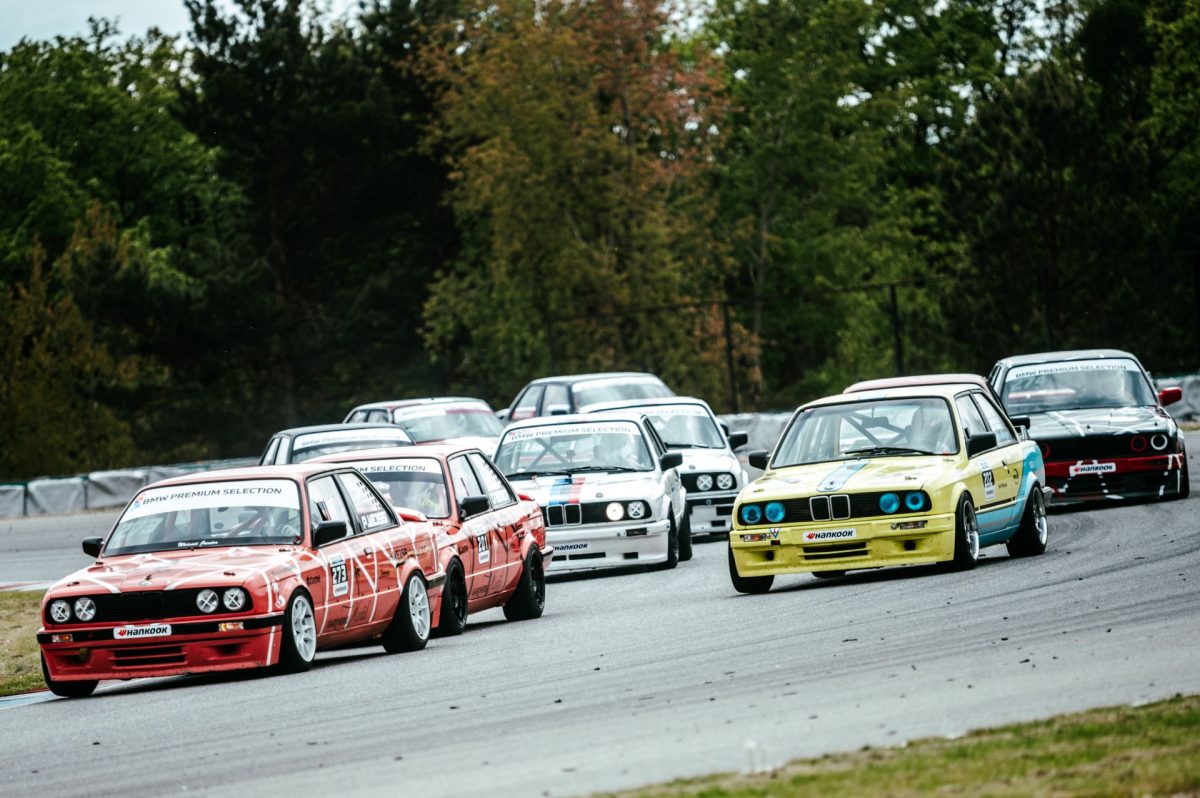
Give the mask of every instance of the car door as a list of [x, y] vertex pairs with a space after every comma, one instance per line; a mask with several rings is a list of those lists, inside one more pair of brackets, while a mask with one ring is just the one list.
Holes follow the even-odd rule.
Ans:
[[[469, 609], [486, 601], [492, 590], [491, 585], [498, 558], [503, 575], [503, 553], [493, 557], [493, 542], [487, 511], [462, 520], [460, 530], [470, 545], [470, 559], [467, 578], [468, 602]], [[448, 464], [456, 502], [461, 506], [463, 499], [469, 496], [486, 495], [464, 453], [450, 458]]]
[[493, 574], [488, 593], [492, 596], [509, 591], [519, 576], [521, 566], [520, 539], [525, 532], [518, 529], [518, 520], [515, 508], [517, 500], [515, 494], [492, 464], [480, 452], [472, 452], [467, 456], [483, 489], [491, 503], [491, 509], [485, 514], [492, 544]]
[[321, 521], [342, 521], [347, 524], [348, 536], [317, 549], [316, 555], [324, 570], [320, 586], [309, 585], [319, 619], [318, 635], [336, 634], [348, 628], [354, 597], [355, 563], [354, 550], [356, 526], [341, 491], [331, 474], [308, 481], [310, 519], [314, 531]]
[[989, 396], [982, 392], [975, 392], [972, 396], [988, 427], [997, 437], [997, 453], [1002, 471], [996, 471], [998, 496], [1010, 502], [1010, 511], [1005, 524], [1010, 527], [1019, 521], [1023, 508], [1018, 504], [1024, 472], [1024, 451], [1014, 430]]
[[[1004, 473], [999, 446], [969, 457], [968, 473], [965, 481], [972, 495], [979, 524], [981, 545], [1005, 533], [1011, 514], [1012, 495], [1005, 495], [1000, 487]], [[960, 394], [954, 400], [965, 435], [964, 448], [970, 438], [991, 431], [970, 394]]]
[[354, 585], [356, 598], [348, 625], [349, 629], [366, 626], [392, 618], [399, 595], [396, 569], [390, 564], [395, 557], [395, 536], [397, 525], [394, 517], [372, 488], [357, 474], [343, 472], [335, 476], [343, 491], [357, 523], [358, 533], [348, 540], [354, 559]]
[[546, 384], [539, 415], [546, 416], [565, 414], [572, 412], [570, 396], [566, 385], [558, 383]]
[[517, 421], [534, 417], [538, 414], [538, 408], [545, 387], [539, 383], [528, 387], [515, 403], [508, 420]]

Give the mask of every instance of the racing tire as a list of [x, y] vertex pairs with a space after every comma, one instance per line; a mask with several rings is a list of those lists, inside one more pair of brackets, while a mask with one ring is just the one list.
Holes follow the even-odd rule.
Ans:
[[690, 560], [693, 556], [693, 544], [691, 528], [690, 515], [685, 508], [684, 524], [679, 534], [679, 553], [678, 560], [681, 562]]
[[41, 666], [43, 678], [48, 689], [56, 696], [68, 698], [83, 698], [91, 696], [98, 686], [98, 680], [70, 681], [60, 681], [54, 680], [50, 677], [44, 655], [41, 658]]
[[407, 579], [392, 621], [382, 634], [382, 646], [389, 653], [397, 653], [417, 651], [425, 648], [430, 636], [432, 621], [427, 586], [421, 574], [415, 572]]
[[1009, 555], [1013, 557], [1035, 556], [1043, 553], [1046, 548], [1048, 536], [1048, 521], [1044, 497], [1040, 485], [1034, 484], [1027, 502], [1017, 531], [1006, 545]]
[[315, 658], [317, 645], [317, 633], [314, 610], [311, 600], [305, 592], [298, 590], [290, 598], [283, 620], [279, 658], [276, 666], [281, 673], [297, 673], [309, 670]]
[[1186, 498], [1190, 495], [1190, 480], [1186, 449], [1181, 452], [1182, 463], [1179, 490], [1176, 497], [1181, 499]]
[[978, 520], [970, 496], [964, 492], [960, 498], [955, 515], [955, 529], [953, 558], [949, 563], [950, 569], [960, 571], [973, 569], [977, 562], [980, 548]]
[[544, 611], [546, 590], [546, 580], [542, 556], [536, 548], [531, 549], [525, 560], [520, 578], [513, 594], [503, 607], [505, 618], [510, 621], [532, 620], [541, 617]]
[[445, 586], [443, 590], [438, 628], [433, 632], [434, 636], [441, 637], [455, 636], [463, 633], [467, 622], [468, 610], [468, 595], [464, 570], [459, 560], [453, 558], [447, 568]]
[[729, 573], [733, 587], [737, 592], [745, 594], [763, 594], [768, 592], [773, 584], [774, 576], [743, 577], [739, 575], [731, 547], [727, 547]]
[[832, 571], [816, 571], [812, 572], [813, 576], [820, 579], [830, 579], [845, 576], [846, 572], [845, 570], [834, 570]]
[[672, 569], [676, 567], [680, 559], [680, 552], [681, 548], [679, 531], [673, 513], [669, 517], [669, 527], [667, 545], [667, 558], [665, 562], [651, 566], [651, 570], [659, 571]]

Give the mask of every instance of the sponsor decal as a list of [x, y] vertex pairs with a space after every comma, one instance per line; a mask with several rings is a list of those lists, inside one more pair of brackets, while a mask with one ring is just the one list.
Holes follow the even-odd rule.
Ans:
[[1097, 474], [1107, 474], [1116, 472], [1117, 466], [1115, 462], [1101, 462], [1083, 463], [1082, 462], [1069, 466], [1068, 472], [1071, 477], [1080, 475]]
[[817, 487], [818, 492], [831, 492], [840, 489], [847, 481], [868, 464], [867, 460], [862, 460], [844, 464], [828, 474]]
[[981, 460], [979, 464], [982, 477], [985, 501], [993, 500], [996, 496], [997, 492], [995, 478], [992, 470], [989, 464], [985, 461]]
[[780, 528], [771, 528], [768, 530], [772, 539], [778, 539], [780, 534], [781, 530]]
[[337, 597], [347, 594], [349, 589], [348, 582], [348, 573], [346, 564], [343, 556], [339, 554], [335, 554], [329, 557], [329, 565], [331, 577], [332, 589], [332, 596]]
[[292, 448], [296, 450], [331, 444], [354, 443], [367, 441], [393, 443], [397, 445], [407, 445], [409, 441], [408, 437], [401, 431], [397, 430], [393, 431], [385, 428], [373, 429], [336, 431], [301, 435], [296, 438]]
[[428, 458], [413, 458], [411, 459], [375, 460], [357, 461], [348, 464], [365, 474], [378, 473], [407, 472], [441, 474], [441, 468], [438, 461]]
[[130, 625], [114, 628], [113, 631], [115, 639], [134, 639], [169, 636], [171, 633], [171, 625], [165, 624], [137, 625]]
[[837, 540], [843, 540], [856, 538], [856, 528], [850, 528], [848, 529], [810, 531], [805, 533], [804, 537], [807, 542], [819, 542]]
[[1115, 370], [1133, 372], [1139, 372], [1138, 366], [1132, 361], [1126, 358], [1105, 358], [1099, 359], [1069, 362], [1052, 363], [1014, 367], [1007, 376], [1006, 380], [1037, 376], [1098, 371]]
[[606, 423], [552, 424], [511, 431], [504, 436], [504, 444], [532, 440], [565, 436], [572, 437], [606, 434], [620, 434], [640, 437], [641, 433], [633, 422], [604, 422]]
[[[151, 489], [141, 492], [131, 503], [122, 517], [123, 521], [169, 512], [194, 509], [231, 506], [280, 507], [299, 510], [300, 506], [298, 488], [289, 480], [271, 479], [202, 483], [184, 486]], [[196, 544], [190, 541], [189, 546]]]
[[369, 529], [387, 524], [390, 520], [388, 515], [383, 509], [376, 512], [360, 515], [360, 523], [364, 529]]
[[408, 408], [398, 408], [392, 411], [393, 420], [397, 421], [401, 419], [410, 420], [425, 418], [442, 417], [448, 415], [461, 415], [472, 414], [491, 415], [491, 411], [485, 405], [472, 403], [473, 404], [451, 405], [442, 404], [431, 406], [415, 406]]
[[490, 558], [489, 537], [487, 532], [475, 535], [477, 549], [478, 561], [482, 565], [490, 562]]
[[567, 477], [557, 480], [551, 488], [547, 505], [579, 504], [582, 488], [587, 478], [583, 476]]
[[321, 575], [311, 575], [305, 578], [306, 584], [309, 586], [313, 586], [319, 584], [321, 580]]
[[589, 543], [584, 542], [582, 543], [576, 543], [554, 544], [556, 552], [561, 552], [582, 551], [586, 550], [590, 547]]
[[708, 412], [703, 406], [688, 404], [680, 404], [676, 405], [666, 405], [644, 406], [637, 409], [650, 418], [681, 416], [689, 416], [708, 417]]

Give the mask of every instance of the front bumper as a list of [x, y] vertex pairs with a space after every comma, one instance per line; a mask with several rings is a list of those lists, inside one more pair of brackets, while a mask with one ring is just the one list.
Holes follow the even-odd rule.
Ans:
[[1101, 458], [1092, 460], [1045, 462], [1046, 482], [1053, 492], [1053, 505], [1062, 505], [1127, 499], [1150, 498], [1178, 495], [1183, 487], [1183, 455], [1173, 453], [1143, 457]]
[[[854, 520], [788, 525], [772, 528], [735, 528], [730, 534], [730, 544], [739, 574], [744, 577], [875, 568], [896, 565], [919, 565], [947, 561], [953, 558], [955, 524], [954, 513], [904, 517], [903, 522], [926, 521], [923, 529], [892, 530], [893, 519]], [[838, 537], [827, 542], [821, 540], [822, 535], [854, 529], [854, 536]], [[766, 540], [746, 539], [764, 535]]]
[[728, 534], [732, 525], [732, 513], [737, 494], [736, 490], [722, 493], [708, 492], [689, 495], [686, 500], [692, 535]]
[[554, 557], [547, 570], [556, 573], [666, 562], [667, 556], [667, 539], [671, 522], [665, 519], [636, 525], [627, 521], [610, 524], [596, 524], [565, 527], [546, 527], [547, 545], [554, 548]]
[[[247, 628], [220, 632], [216, 622], [170, 624], [172, 634], [134, 640], [116, 640], [113, 629], [124, 625], [105, 624], [38, 631], [38, 640], [51, 678], [57, 681], [126, 679], [266, 667], [277, 661], [280, 647], [283, 618], [283, 614], [250, 618], [230, 618], [227, 622], [242, 622]], [[54, 636], [71, 635], [71, 642], [53, 642]]]

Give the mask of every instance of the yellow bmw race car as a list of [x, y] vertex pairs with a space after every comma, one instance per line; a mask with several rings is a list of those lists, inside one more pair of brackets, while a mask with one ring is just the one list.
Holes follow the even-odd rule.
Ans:
[[763, 475], [740, 492], [735, 505], [728, 560], [733, 588], [742, 593], [766, 593], [776, 575], [809, 572], [817, 576], [840, 576], [848, 570], [945, 562], [963, 570], [974, 567], [981, 547], [1005, 543], [1011, 556], [1041, 555], [1047, 544], [1045, 471], [1039, 446], [1021, 436], [982, 388], [972, 384], [947, 384], [887, 389], [828, 397], [798, 408], [772, 454], [756, 451], [749, 456], [750, 465], [764, 469]]

